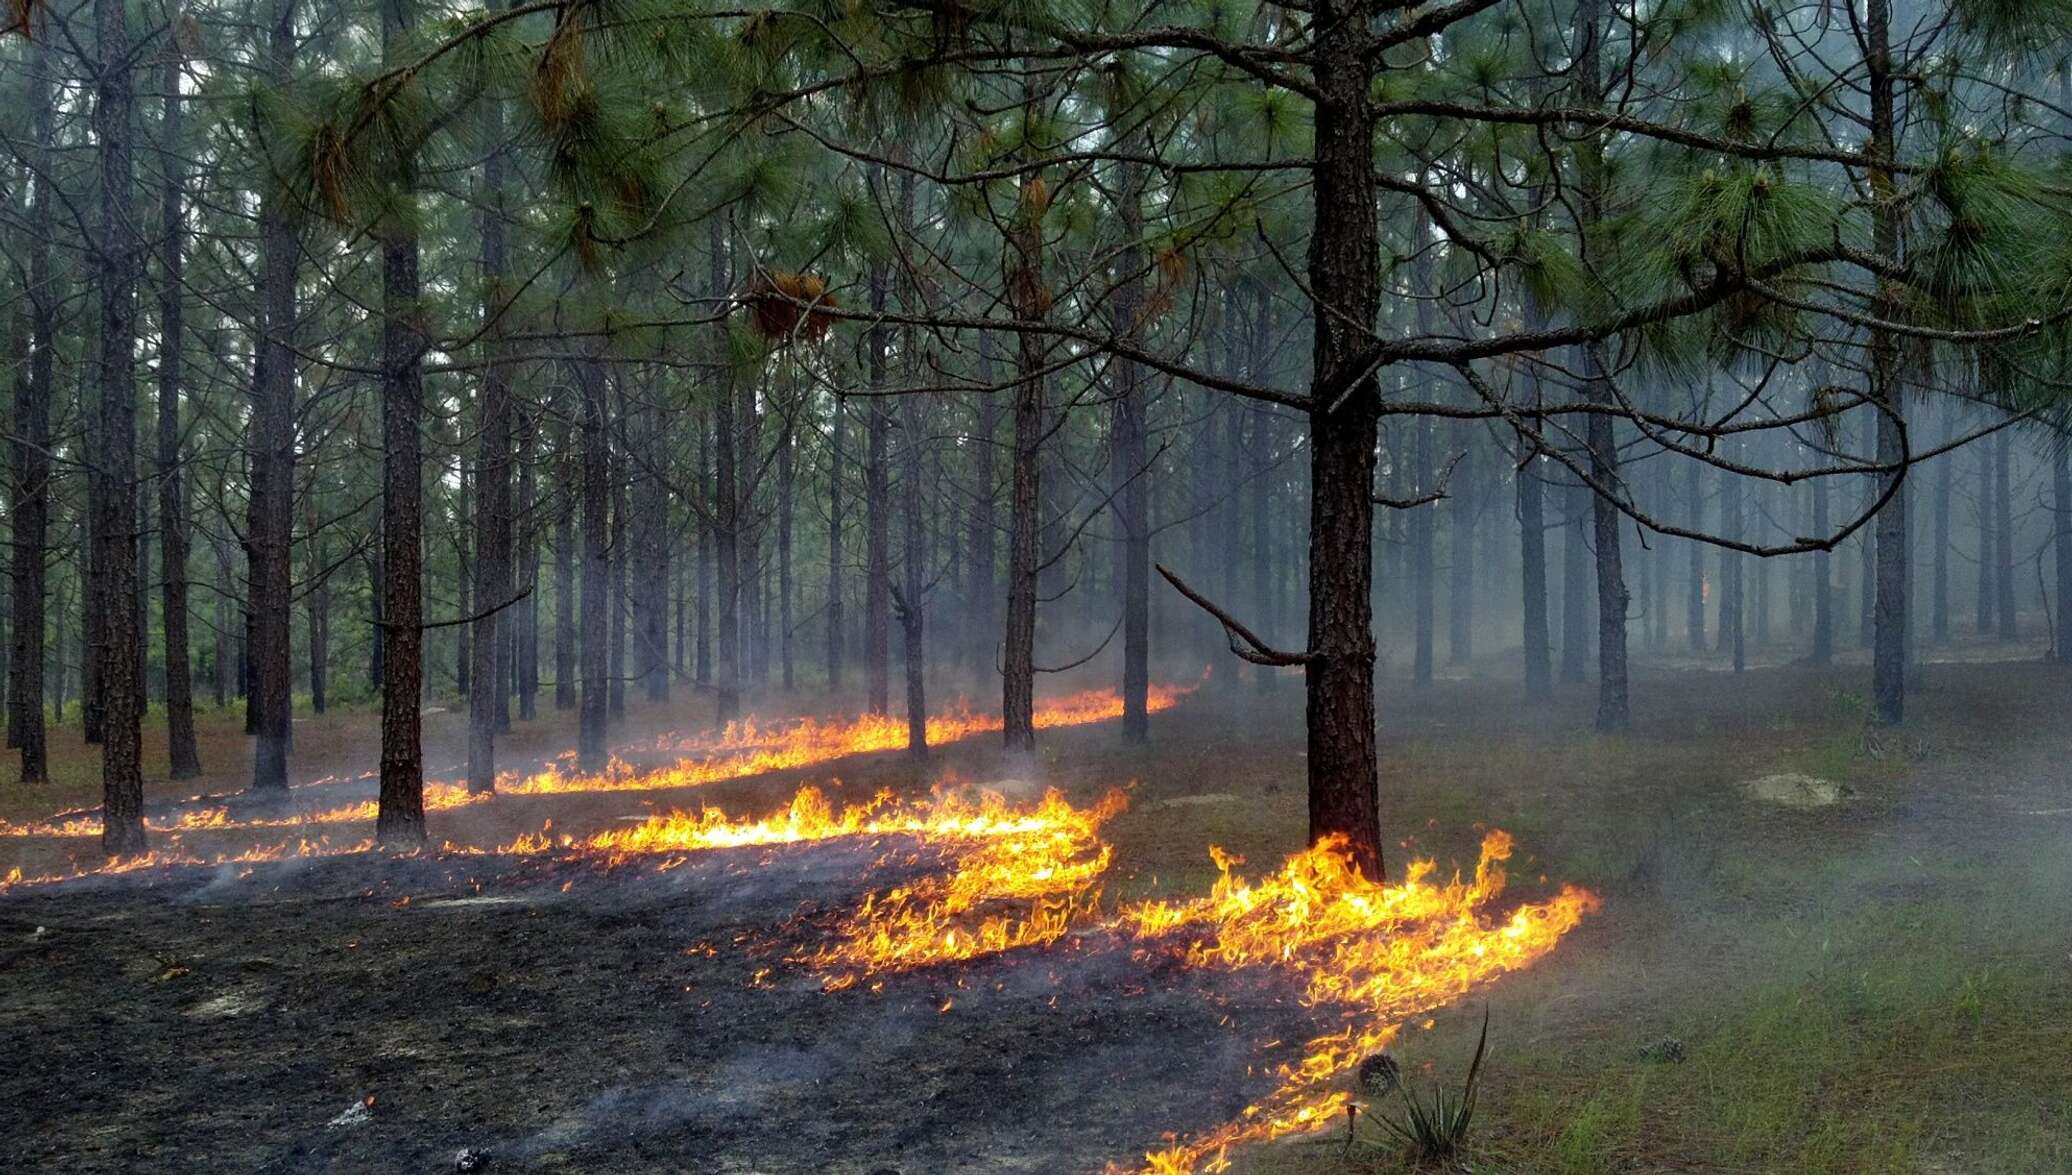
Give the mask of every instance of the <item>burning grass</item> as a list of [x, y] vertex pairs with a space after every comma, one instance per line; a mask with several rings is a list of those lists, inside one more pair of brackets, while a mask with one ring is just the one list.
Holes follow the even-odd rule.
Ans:
[[[424, 801], [428, 812], [450, 811], [493, 800], [496, 795], [536, 795], [688, 789], [772, 772], [810, 768], [852, 756], [904, 748], [908, 734], [905, 720], [887, 715], [864, 714], [842, 719], [802, 719], [785, 722], [738, 721], [713, 734], [663, 736], [626, 753], [676, 753], [677, 761], [660, 767], [639, 767], [618, 756], [601, 772], [583, 773], [573, 768], [574, 752], [562, 754], [550, 768], [523, 776], [505, 775], [496, 793], [471, 793], [462, 785], [439, 781], [426, 782]], [[275, 812], [235, 812], [226, 805], [210, 804], [146, 818], [147, 831], [161, 834], [249, 829], [290, 828], [373, 822], [378, 814], [376, 800], [363, 800]], [[1122, 716], [1123, 701], [1116, 691], [1095, 688], [1040, 702], [1033, 718], [1038, 729], [1060, 729], [1114, 720]], [[945, 745], [1002, 729], [1001, 720], [962, 703], [927, 721], [930, 745]], [[98, 837], [102, 825], [97, 816], [77, 815], [16, 824], [0, 819], [0, 837], [57, 839]], [[1147, 705], [1152, 712], [1167, 710], [1193, 691], [1191, 686], [1155, 685], [1148, 690]]]
[[[633, 826], [579, 837], [530, 834], [490, 852], [491, 856], [554, 856], [611, 870], [633, 867], [666, 873], [699, 852], [835, 840], [884, 841], [876, 869], [898, 860], [910, 877], [869, 893], [829, 921], [824, 939], [789, 954], [832, 994], [891, 975], [1022, 952], [1125, 953], [1142, 963], [1164, 960], [1198, 973], [1259, 974], [1296, 981], [1301, 1005], [1340, 1018], [1343, 1028], [1311, 1039], [1298, 1060], [1275, 1066], [1276, 1089], [1223, 1126], [1147, 1156], [1148, 1172], [1224, 1170], [1230, 1147], [1316, 1128], [1335, 1120], [1348, 1099], [1337, 1083], [1364, 1057], [1388, 1044], [1402, 1020], [1458, 998], [1478, 984], [1542, 957], [1595, 903], [1575, 888], [1497, 918], [1488, 909], [1501, 892], [1510, 837], [1490, 832], [1472, 879], [1433, 883], [1433, 862], [1417, 862], [1401, 885], [1375, 884], [1356, 871], [1339, 843], [1327, 842], [1293, 855], [1278, 871], [1248, 882], [1235, 875], [1238, 860], [1212, 847], [1221, 875], [1208, 894], [1191, 900], [1139, 902], [1104, 913], [1099, 889], [1115, 855], [1100, 829], [1127, 805], [1120, 791], [1080, 808], [1056, 791], [1019, 805], [996, 793], [954, 789], [911, 801], [885, 793], [841, 808], [808, 785], [779, 811], [738, 819], [715, 807], [657, 815]], [[286, 855], [320, 856], [365, 851], [367, 846], [305, 842], [205, 862], [173, 851], [110, 863], [103, 875], [176, 865], [250, 863]], [[449, 856], [480, 852], [449, 846]]]

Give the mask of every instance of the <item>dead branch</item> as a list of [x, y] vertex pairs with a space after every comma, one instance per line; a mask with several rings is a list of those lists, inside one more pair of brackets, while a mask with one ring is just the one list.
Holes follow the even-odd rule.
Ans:
[[1404, 498], [1392, 498], [1381, 495], [1374, 495], [1371, 500], [1376, 504], [1390, 509], [1407, 510], [1434, 503], [1448, 498], [1448, 486], [1455, 468], [1467, 455], [1464, 450], [1454, 454], [1444, 465], [1434, 489], [1416, 496]]
[[1193, 589], [1161, 563], [1155, 569], [1183, 596], [1217, 620], [1225, 630], [1232, 653], [1251, 663], [1271, 667], [1306, 665], [1318, 660], [1317, 655], [1309, 651], [1289, 652], [1276, 649], [1267, 644], [1222, 608]]

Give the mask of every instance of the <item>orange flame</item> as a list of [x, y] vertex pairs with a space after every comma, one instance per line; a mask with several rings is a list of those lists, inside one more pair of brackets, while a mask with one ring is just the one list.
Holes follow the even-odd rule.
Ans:
[[1344, 1030], [1310, 1040], [1300, 1061], [1278, 1067], [1279, 1087], [1230, 1122], [1203, 1136], [1147, 1156], [1144, 1171], [1156, 1175], [1225, 1170], [1230, 1146], [1322, 1128], [1342, 1116], [1351, 1094], [1331, 1085], [1364, 1058], [1385, 1048], [1406, 1020], [1459, 999], [1481, 983], [1539, 960], [1599, 904], [1595, 895], [1568, 885], [1547, 901], [1522, 905], [1504, 919], [1491, 921], [1483, 910], [1504, 889], [1503, 863], [1514, 847], [1507, 832], [1487, 833], [1473, 880], [1433, 884], [1430, 860], [1414, 861], [1403, 884], [1371, 882], [1355, 868], [1341, 841], [1327, 840], [1292, 856], [1278, 872], [1250, 884], [1232, 876], [1233, 858], [1212, 850], [1223, 875], [1208, 897], [1184, 903], [1146, 903], [1125, 912], [1122, 920], [1140, 936], [1184, 935], [1181, 949], [1190, 965], [1232, 969], [1268, 966], [1290, 969], [1305, 980], [1304, 1003], [1345, 1007], [1351, 1022]]
[[[582, 775], [564, 766], [499, 781], [499, 793], [471, 793], [462, 785], [428, 780], [424, 797], [426, 811], [452, 810], [493, 799], [496, 794], [526, 795], [691, 788], [763, 773], [812, 767], [848, 756], [904, 748], [908, 737], [905, 719], [867, 713], [847, 719], [814, 719], [769, 723], [743, 719], [711, 735], [669, 736], [647, 745], [686, 756], [669, 766], [644, 771], [616, 758], [601, 772]], [[146, 819], [147, 830], [158, 833], [374, 822], [378, 804], [370, 799], [309, 811], [235, 818], [221, 805], [192, 809], [164, 819]], [[1114, 720], [1124, 712], [1121, 696], [1113, 690], [1092, 689], [1039, 703], [1033, 721], [1038, 729], [1063, 728]], [[960, 705], [927, 721], [928, 742], [941, 745], [1002, 729], [1001, 718]], [[65, 820], [14, 824], [0, 820], [0, 837], [80, 838], [100, 835], [98, 817], [76, 817]], [[1148, 689], [1147, 706], [1152, 713], [1169, 709], [1194, 690], [1192, 686], [1154, 685]]]

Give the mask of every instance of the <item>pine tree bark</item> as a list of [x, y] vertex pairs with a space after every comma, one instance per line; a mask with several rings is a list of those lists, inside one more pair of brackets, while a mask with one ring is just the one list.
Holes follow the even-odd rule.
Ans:
[[573, 477], [566, 476], [570, 441], [580, 439], [571, 431], [563, 436], [563, 499], [558, 508], [554, 549], [555, 617], [554, 646], [555, 679], [554, 706], [556, 710], [574, 709], [577, 704], [576, 600], [575, 564], [576, 534], [575, 520], [580, 496], [580, 473]]
[[830, 694], [839, 695], [843, 687], [845, 628], [843, 545], [846, 498], [844, 481], [847, 439], [846, 396], [837, 393], [834, 398], [830, 427], [827, 548], [828, 553], [825, 666]]
[[328, 703], [328, 672], [329, 596], [326, 569], [327, 553], [323, 535], [319, 531], [317, 487], [313, 485], [305, 497], [305, 523], [309, 537], [309, 587], [306, 611], [306, 637], [308, 648], [308, 674], [312, 713], [325, 714]]
[[537, 589], [540, 569], [539, 524], [541, 507], [537, 495], [537, 463], [538, 428], [530, 412], [520, 417], [518, 506], [520, 521], [517, 534], [519, 575], [513, 578], [528, 589], [521, 608], [513, 654], [519, 720], [528, 721], [535, 719], [539, 681], [539, 593]]
[[1455, 467], [1448, 505], [1449, 539], [1449, 601], [1448, 664], [1456, 666], [1467, 665], [1473, 658], [1475, 538], [1479, 485], [1475, 446], [1476, 426], [1470, 425], [1456, 430], [1462, 446], [1462, 457]]
[[[1410, 550], [1414, 646], [1412, 684], [1419, 688], [1430, 687], [1434, 682], [1435, 572], [1435, 520], [1432, 509], [1427, 505], [1411, 509], [1408, 521]], [[1433, 478], [1432, 421], [1419, 417], [1412, 420], [1411, 475], [1418, 496], [1431, 492]]]
[[[889, 714], [889, 663], [890, 579], [888, 473], [887, 468], [890, 415], [884, 400], [890, 332], [882, 322], [874, 322], [869, 332], [867, 370], [872, 394], [866, 401], [865, 510], [865, 562], [864, 669], [868, 710], [875, 714]], [[873, 314], [882, 314], [886, 309], [889, 281], [884, 263], [874, 261], [867, 276], [869, 304]]]
[[[1936, 645], [1946, 644], [1949, 638], [1951, 617], [1950, 574], [1951, 513], [1954, 485], [1955, 455], [1946, 453], [1935, 459], [1935, 477], [1931, 509], [1933, 514], [1932, 569], [1931, 639]], [[1953, 437], [1955, 430], [1955, 402], [1946, 399], [1942, 414], [1942, 432], [1945, 442]]]
[[[741, 685], [739, 510], [734, 391], [731, 374], [725, 366], [726, 350], [723, 337], [718, 343], [718, 365], [713, 395], [715, 460], [713, 474], [716, 575], [718, 659], [716, 691], [716, 720], [723, 725], [738, 717]], [[710, 231], [710, 288], [716, 297], [730, 285], [724, 239], [716, 222]]]
[[[1813, 631], [1809, 661], [1816, 666], [1824, 667], [1832, 663], [1834, 620], [1832, 578], [1832, 555], [1828, 549], [1815, 552], [1812, 591]], [[1812, 480], [1812, 520], [1810, 533], [1816, 536], [1827, 536], [1832, 526], [1829, 478], [1817, 477]]]
[[[694, 681], [702, 687], [712, 684], [712, 655], [711, 604], [713, 584], [714, 532], [711, 509], [696, 511], [698, 535], [696, 578]], [[694, 425], [698, 433], [698, 459], [695, 484], [701, 487], [711, 483], [711, 430], [708, 412], [702, 407], [695, 410]]]
[[[926, 579], [923, 517], [924, 501], [924, 425], [919, 398], [908, 396], [901, 401], [900, 425], [903, 466], [902, 521], [903, 525], [902, 588], [895, 603], [902, 632], [909, 757], [925, 758], [928, 752], [925, 674], [925, 603]], [[907, 354], [912, 355], [912, 338], [908, 338]]]
[[[1719, 552], [1719, 575], [1721, 588], [1718, 637], [1721, 651], [1731, 655], [1734, 672], [1739, 673], [1745, 669], [1745, 643], [1744, 554], [1722, 546]], [[1721, 531], [1724, 537], [1737, 541], [1743, 538], [1744, 526], [1741, 476], [1723, 469], [1720, 474]]]
[[[290, 634], [296, 363], [293, 341], [299, 249], [294, 196], [276, 183], [260, 192], [260, 304], [251, 391], [250, 457], [251, 492], [245, 542], [250, 616], [248, 729], [256, 736], [252, 788], [281, 796], [288, 786], [292, 682]], [[275, 0], [269, 47], [268, 76], [272, 84], [285, 85], [293, 71], [295, 0]]]
[[[1595, 490], [1591, 495], [1598, 615], [1599, 702], [1595, 726], [1601, 732], [1625, 730], [1630, 724], [1627, 653], [1627, 616], [1631, 600], [1625, 583], [1619, 527], [1619, 501], [1628, 493], [1621, 479], [1611, 411], [1616, 403], [1603, 343], [1590, 341], [1578, 349], [1586, 377], [1584, 397], [1599, 410], [1587, 418], [1585, 440]], [[1579, 107], [1593, 111], [1602, 105], [1604, 80], [1600, 53], [1606, 12], [1603, 0], [1581, 0], [1576, 11], [1576, 61], [1570, 75]], [[1578, 228], [1585, 238], [1595, 237], [1604, 214], [1602, 140], [1595, 132], [1582, 139], [1577, 154], [1579, 175]]]
[[1993, 489], [1994, 535], [1995, 608], [1998, 618], [1998, 636], [2004, 641], [2013, 641], [2019, 637], [2015, 583], [2015, 562], [2013, 550], [2012, 481], [2012, 431], [2004, 428], [1993, 437], [1994, 481]]
[[2072, 446], [2061, 436], [2052, 445], [2052, 523], [2055, 581], [2055, 655], [2060, 662], [2072, 661]]
[[778, 607], [777, 638], [780, 648], [781, 689], [786, 693], [792, 693], [796, 687], [793, 632], [793, 600], [795, 588], [793, 574], [793, 539], [795, 480], [795, 442], [794, 429], [788, 414], [781, 431], [778, 455]]
[[1378, 313], [1381, 265], [1375, 204], [1369, 22], [1364, 9], [1348, 8], [1338, 0], [1320, 0], [1311, 59], [1317, 90], [1312, 196], [1317, 228], [1311, 235], [1307, 263], [1310, 291], [1322, 308], [1312, 314], [1310, 586], [1306, 687], [1308, 804], [1311, 841], [1342, 837], [1355, 864], [1371, 879], [1383, 877], [1374, 683], [1375, 648], [1371, 608], [1373, 496], [1380, 404], [1379, 384], [1362, 356]]
[[[17, 319], [16, 332], [28, 360], [16, 369], [11, 443], [13, 471], [11, 539], [12, 685], [8, 692], [8, 739], [19, 751], [19, 781], [28, 785], [48, 779], [45, 697], [46, 568], [52, 477], [50, 408], [54, 396], [55, 298], [51, 260], [54, 202], [50, 183], [37, 182], [29, 209], [27, 316]], [[31, 39], [28, 102], [32, 139], [29, 158], [37, 175], [49, 176], [54, 127], [49, 30], [39, 28]], [[29, 19], [41, 22], [43, 8], [34, 7]]]
[[1538, 473], [1539, 458], [1529, 455], [1517, 471], [1516, 480], [1521, 547], [1521, 587], [1523, 616], [1524, 693], [1527, 704], [1544, 703], [1552, 699], [1552, 663], [1548, 619], [1547, 574], [1545, 548], [1544, 483]]
[[[421, 425], [423, 409], [422, 358], [428, 346], [421, 300], [418, 235], [414, 219], [406, 214], [393, 217], [379, 229], [382, 257], [383, 595], [384, 644], [379, 797], [376, 840], [391, 849], [419, 849], [426, 841], [420, 701], [423, 674]], [[415, 23], [413, 0], [382, 0], [384, 43], [395, 44]], [[399, 200], [415, 200], [416, 160], [406, 147], [395, 161], [394, 180]]]
[[503, 647], [502, 630], [507, 623], [502, 608], [511, 596], [512, 517], [511, 484], [512, 412], [508, 371], [504, 363], [504, 319], [508, 301], [507, 270], [504, 109], [501, 100], [491, 96], [482, 104], [482, 142], [491, 146], [479, 181], [479, 240], [483, 298], [483, 346], [487, 360], [478, 394], [478, 445], [475, 464], [475, 548], [471, 594], [478, 617], [472, 625], [466, 784], [470, 794], [493, 792], [496, 775], [496, 734], [506, 689], [505, 675], [498, 673], [498, 652]]
[[[1705, 544], [1690, 539], [1685, 545], [1688, 558], [1686, 592], [1686, 637], [1689, 650], [1695, 654], [1703, 653], [1706, 647], [1706, 617]], [[1702, 532], [1705, 515], [1700, 461], [1691, 460], [1686, 463], [1685, 505], [1687, 525], [1693, 532]]]
[[183, 212], [184, 152], [181, 57], [169, 52], [162, 67], [163, 113], [161, 122], [163, 181], [161, 192], [157, 454], [157, 475], [166, 702], [170, 778], [183, 780], [198, 775], [201, 769], [194, 725], [187, 588], [188, 536], [180, 441], [181, 358], [185, 348], [183, 271], [186, 236]]
[[[1003, 742], [1009, 751], [1034, 750], [1034, 648], [1042, 524], [1042, 467], [1048, 418], [1044, 340], [1033, 331], [1019, 333], [1012, 430], [1014, 447], [1010, 479], [1010, 525], [1008, 587], [1003, 636], [1002, 687]], [[1007, 237], [1003, 275], [1013, 313], [1023, 321], [1041, 321], [1047, 314], [1050, 293], [1045, 285], [1043, 223], [1049, 200], [1048, 186], [1038, 171], [1023, 179]]]
[[1565, 683], [1584, 682], [1589, 640], [1586, 603], [1588, 594], [1587, 580], [1591, 563], [1587, 547], [1585, 519], [1593, 512], [1593, 496], [1587, 487], [1572, 481], [1562, 487], [1563, 541], [1560, 680]]
[[607, 723], [622, 721], [625, 715], [625, 691], [627, 675], [628, 565], [630, 527], [627, 486], [628, 420], [630, 413], [623, 372], [615, 369], [608, 375], [608, 386], [616, 388], [616, 411], [610, 414], [607, 432], [606, 475], [609, 483], [608, 582], [604, 599], [608, 619], [607, 702]]
[[148, 848], [142, 810], [141, 722], [145, 699], [138, 610], [138, 532], [136, 466], [136, 400], [132, 366], [135, 325], [134, 290], [140, 258], [133, 207], [131, 43], [124, 0], [94, 0], [97, 51], [93, 122], [101, 181], [98, 221], [99, 324], [95, 368], [101, 443], [94, 453], [94, 475], [100, 480], [95, 563], [108, 607], [102, 622], [102, 851], [110, 856], [139, 854]]
[[[1891, 492], [1876, 521], [1877, 561], [1872, 691], [1878, 719], [1889, 725], [1904, 719], [1908, 614], [1908, 502], [1904, 478], [1909, 451], [1905, 435], [1905, 402], [1898, 369], [1898, 343], [1888, 330], [1870, 330], [1870, 394], [1879, 409], [1876, 455], [1889, 471], [1878, 475], [1879, 489]], [[1896, 151], [1895, 81], [1890, 48], [1890, 0], [1866, 0], [1864, 30], [1870, 133], [1864, 149], [1870, 160], [1872, 252], [1896, 268], [1901, 262], [1901, 216], [1892, 164]], [[1871, 316], [1878, 321], [1894, 321], [1901, 315], [1900, 292], [1889, 277], [1876, 278]]]
[[973, 505], [969, 524], [966, 619], [972, 678], [984, 688], [993, 685], [1000, 674], [996, 504], [997, 500], [996, 443], [1001, 414], [998, 393], [993, 389], [994, 375], [991, 335], [982, 333], [978, 342], [978, 375], [984, 389], [975, 410], [976, 421], [973, 436]]
[[[1112, 498], [1122, 538], [1117, 578], [1121, 586], [1123, 617], [1122, 736], [1125, 743], [1141, 744], [1148, 741], [1150, 531], [1149, 526], [1150, 471], [1146, 455], [1144, 373], [1138, 362], [1119, 358], [1116, 370], [1117, 389], [1111, 431]], [[1126, 164], [1119, 198], [1124, 246], [1117, 259], [1121, 277], [1115, 296], [1116, 327], [1123, 338], [1136, 345], [1143, 339], [1145, 307], [1143, 276], [1148, 264], [1142, 247], [1143, 227], [1142, 205], [1148, 181], [1142, 166]]]
[[609, 685], [610, 537], [610, 473], [607, 383], [601, 360], [592, 354], [576, 360], [580, 398], [581, 523], [580, 688], [578, 735], [578, 765], [584, 772], [601, 772], [608, 763]]

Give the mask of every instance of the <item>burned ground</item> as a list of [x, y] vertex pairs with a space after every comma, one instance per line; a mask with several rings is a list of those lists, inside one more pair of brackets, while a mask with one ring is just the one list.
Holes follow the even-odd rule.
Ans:
[[8, 902], [0, 951], [11, 994], [0, 1014], [0, 1045], [11, 1058], [3, 1130], [17, 1170], [441, 1171], [468, 1147], [488, 1152], [498, 1170], [655, 1171], [1093, 1170], [1149, 1149], [1164, 1131], [1210, 1128], [1272, 1083], [1247, 1074], [1268, 1039], [1298, 1040], [1322, 1023], [1271, 987], [1220, 982], [1093, 940], [834, 991], [785, 957], [821, 937], [819, 918], [914, 865], [874, 866], [885, 844], [840, 844], [710, 852], [665, 873], [550, 860], [459, 859], [391, 862], [354, 858], [262, 865], [240, 878], [191, 867], [154, 880], [87, 883]]
[[[1271, 1086], [1261, 1046], [1331, 1025], [1284, 990], [1234, 984], [1088, 939], [833, 992], [788, 956], [826, 935], [829, 915], [919, 862], [854, 843], [705, 852], [666, 872], [542, 858], [343, 859], [22, 888], [0, 899], [0, 1128], [12, 1167], [57, 1170], [448, 1170], [463, 1147], [489, 1151], [495, 1170], [820, 1172], [1091, 1171], [1220, 1122]], [[2054, 1171], [2072, 1164], [2072, 854], [2072, 732], [2062, 721], [2065, 677], [2049, 665], [1928, 665], [1907, 734], [1867, 729], [1852, 671], [1766, 667], [1730, 691], [1710, 672], [1641, 674], [1641, 729], [1619, 739], [1589, 735], [1586, 692], [1520, 717], [1508, 681], [1446, 681], [1424, 694], [1386, 687], [1384, 797], [1396, 855], [1469, 862], [1481, 825], [1517, 834], [1516, 896], [1579, 881], [1605, 902], [1550, 958], [1435, 1016], [1398, 1046], [1413, 1083], [1456, 1081], [1486, 1006], [1493, 1049], [1476, 1153], [1488, 1170]], [[1036, 760], [1001, 761], [988, 737], [942, 749], [925, 769], [894, 753], [685, 792], [519, 796], [433, 817], [434, 836], [491, 845], [541, 824], [583, 833], [646, 811], [705, 801], [761, 813], [810, 779], [847, 799], [959, 777], [1032, 792], [1054, 784], [1081, 801], [1132, 780], [1131, 808], [1106, 829], [1117, 850], [1110, 897], [1201, 893], [1214, 874], [1204, 846], [1219, 842], [1264, 869], [1301, 841], [1304, 817], [1298, 683], [1213, 687], [1158, 720], [1150, 749], [1120, 748], [1109, 726], [1051, 732]], [[1375, 1130], [1238, 1153], [1245, 1172], [1365, 1172], [1397, 1165]], [[1841, 802], [1806, 808], [1752, 798], [1748, 781], [1785, 772], [1846, 786]], [[1643, 1051], [1666, 1038], [1681, 1044], [1680, 1062]]]

